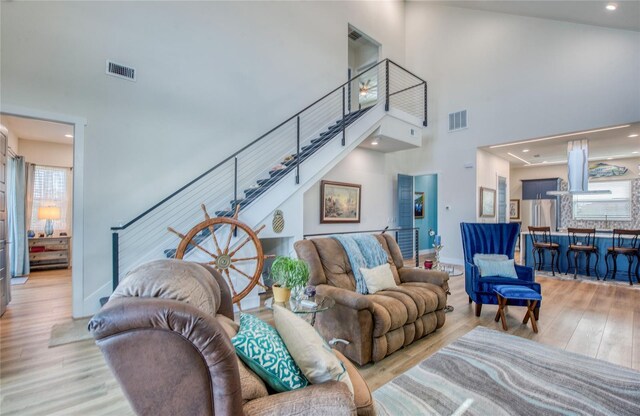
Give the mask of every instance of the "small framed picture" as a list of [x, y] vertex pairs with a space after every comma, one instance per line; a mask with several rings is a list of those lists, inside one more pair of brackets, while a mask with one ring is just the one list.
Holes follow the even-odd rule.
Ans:
[[483, 187], [480, 187], [480, 217], [495, 217], [496, 213], [496, 191], [497, 190]]
[[425, 201], [424, 192], [414, 192], [414, 217], [417, 219], [424, 218], [425, 214], [425, 206], [424, 208]]
[[360, 223], [361, 185], [337, 182], [321, 181], [321, 194], [320, 201], [321, 205], [320, 210], [321, 214], [320, 223]]
[[511, 199], [509, 205], [509, 211], [510, 219], [513, 220], [519, 220], [520, 218], [520, 199]]

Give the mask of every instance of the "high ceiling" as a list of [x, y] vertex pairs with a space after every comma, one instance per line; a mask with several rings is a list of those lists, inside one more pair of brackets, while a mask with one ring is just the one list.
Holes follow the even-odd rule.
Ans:
[[567, 145], [570, 140], [589, 139], [589, 161], [640, 157], [640, 122], [630, 124], [619, 126], [611, 126], [584, 132], [564, 133], [549, 137], [537, 138], [506, 144], [486, 147], [482, 149], [508, 160], [513, 167], [550, 164], [567, 162]]
[[73, 136], [73, 126], [65, 124], [5, 115], [0, 115], [0, 123], [6, 127], [17, 137], [22, 140], [31, 140], [67, 144], [73, 144], [73, 137], [66, 137], [65, 135]]
[[[640, 31], [640, 1], [567, 1], [461, 1], [451, 0], [434, 2], [445, 5], [470, 9], [548, 19], [627, 30]], [[615, 3], [617, 7], [616, 11], [609, 11], [604, 8], [608, 3]]]

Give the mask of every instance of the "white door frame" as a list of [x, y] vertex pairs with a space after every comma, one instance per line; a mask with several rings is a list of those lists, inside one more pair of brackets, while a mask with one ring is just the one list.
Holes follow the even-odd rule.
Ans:
[[84, 276], [83, 259], [84, 215], [83, 192], [84, 186], [83, 182], [84, 162], [84, 137], [87, 120], [81, 117], [57, 113], [36, 109], [4, 104], [0, 109], [1, 114], [55, 122], [74, 126], [73, 155], [73, 202], [72, 239], [72, 314], [74, 318], [84, 316]]

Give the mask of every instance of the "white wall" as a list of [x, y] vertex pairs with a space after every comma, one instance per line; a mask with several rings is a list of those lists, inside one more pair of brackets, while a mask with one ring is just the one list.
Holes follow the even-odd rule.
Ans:
[[11, 129], [8, 129], [8, 134], [7, 143], [8, 147], [12, 149], [14, 153], [19, 154], [19, 140], [17, 136], [15, 135]]
[[477, 150], [476, 167], [477, 172], [476, 179], [476, 201], [480, 200], [480, 187], [484, 187], [496, 190], [496, 215], [492, 218], [480, 216], [480, 211], [479, 202], [476, 208], [476, 221], [481, 222], [494, 223], [498, 222], [498, 176], [506, 178], [507, 182], [507, 195], [509, 194], [510, 172], [510, 165], [508, 161], [502, 158], [482, 150]]
[[39, 165], [59, 167], [73, 167], [73, 146], [69, 144], [56, 143], [40, 141], [19, 139], [19, 154], [25, 157], [27, 162]]
[[[429, 127], [423, 131], [423, 149], [404, 152], [390, 157], [389, 166], [401, 172], [414, 173], [433, 171], [440, 174], [439, 230], [446, 241], [443, 256], [450, 259], [461, 259], [462, 253], [459, 225], [460, 221], [474, 221], [477, 215], [476, 148], [480, 146], [631, 122], [640, 120], [640, 33], [561, 22], [441, 6], [423, 2], [407, 2], [406, 7], [406, 67], [429, 82]], [[447, 133], [447, 113], [462, 109], [469, 110], [469, 128], [455, 133]], [[608, 76], [614, 68], [615, 76]]]
[[[84, 160], [84, 227], [89, 243], [84, 248], [85, 299], [111, 282], [111, 239], [109, 227], [129, 220], [177, 188], [344, 81], [347, 67], [347, 28], [349, 22], [382, 43], [381, 56], [404, 62], [404, 2], [365, 3], [275, 2], [141, 2], [65, 2], [45, 3], [12, 2], [2, 4], [1, 38], [2, 60], [1, 65], [2, 105], [15, 105], [87, 118]], [[139, 81], [133, 83], [104, 75], [105, 59], [136, 66]], [[82, 314], [91, 314], [100, 305], [86, 304]]]
[[357, 148], [322, 178], [324, 180], [361, 184], [361, 222], [354, 224], [320, 224], [320, 181], [304, 193], [304, 234], [311, 234], [350, 231], [382, 229], [388, 225], [393, 227], [395, 223], [395, 191], [393, 177], [385, 171], [385, 154], [375, 151]]

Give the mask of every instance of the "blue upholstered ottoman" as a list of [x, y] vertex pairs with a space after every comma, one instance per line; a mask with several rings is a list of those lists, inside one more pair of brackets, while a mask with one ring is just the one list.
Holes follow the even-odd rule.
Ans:
[[538, 332], [537, 321], [534, 312], [535, 307], [542, 298], [541, 294], [530, 288], [524, 286], [508, 285], [494, 285], [494, 291], [497, 296], [499, 308], [494, 321], [498, 322], [501, 319], [503, 328], [506, 332], [507, 328], [506, 319], [504, 309], [506, 307], [509, 300], [525, 300], [527, 303], [527, 311], [523, 320], [523, 324], [527, 324], [530, 318], [533, 330], [536, 334]]

